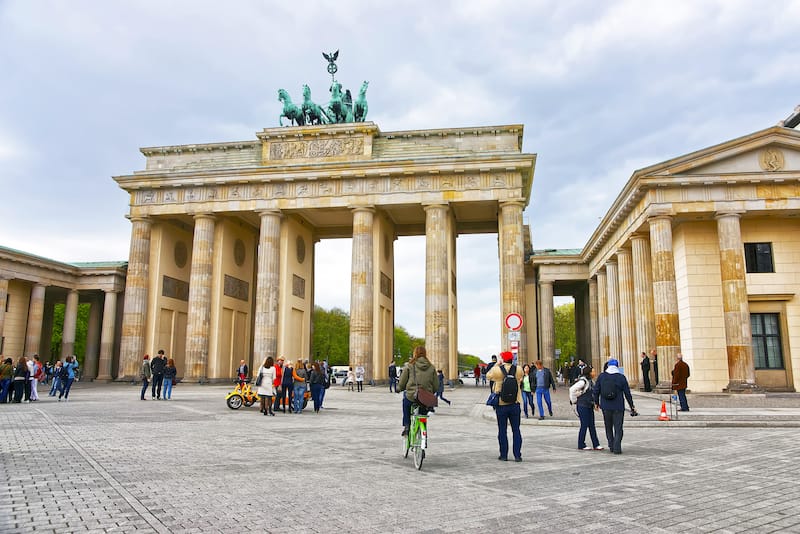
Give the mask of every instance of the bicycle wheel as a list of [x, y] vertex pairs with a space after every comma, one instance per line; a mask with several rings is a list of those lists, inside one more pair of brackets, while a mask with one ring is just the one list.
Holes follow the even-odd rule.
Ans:
[[241, 396], [237, 395], [232, 395], [226, 400], [227, 406], [231, 409], [238, 409], [243, 405], [243, 400]]
[[420, 470], [425, 456], [425, 451], [422, 446], [422, 430], [421, 426], [417, 426], [415, 430], [414, 437], [414, 464], [417, 469]]

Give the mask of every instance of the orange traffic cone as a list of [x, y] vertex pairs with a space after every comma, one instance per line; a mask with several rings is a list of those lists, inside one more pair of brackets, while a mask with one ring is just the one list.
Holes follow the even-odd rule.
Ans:
[[662, 401], [661, 411], [660, 413], [659, 420], [662, 421], [670, 421], [670, 417], [668, 415], [666, 410], [665, 401]]

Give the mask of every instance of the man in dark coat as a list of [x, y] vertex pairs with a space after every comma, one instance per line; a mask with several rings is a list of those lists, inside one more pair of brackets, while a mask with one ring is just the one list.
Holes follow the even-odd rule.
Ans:
[[650, 378], [650, 361], [645, 352], [641, 352], [641, 366], [643, 382], [645, 392], [649, 392], [652, 390]]
[[623, 435], [623, 429], [625, 402], [627, 400], [632, 415], [638, 415], [635, 409], [628, 382], [624, 375], [619, 371], [617, 359], [609, 359], [606, 371], [600, 374], [593, 389], [594, 402], [599, 405], [603, 412], [604, 425], [610, 451], [615, 454], [621, 454], [621, 443]]
[[688, 364], [684, 362], [681, 352], [676, 355], [676, 363], [672, 372], [672, 387], [677, 393], [681, 407], [679, 411], [689, 411], [688, 403], [686, 396], [687, 382], [690, 375], [690, 370]]
[[151, 399], [160, 399], [161, 390], [163, 383], [164, 373], [167, 361], [164, 350], [159, 350], [157, 355], [151, 362], [152, 381], [151, 390]]

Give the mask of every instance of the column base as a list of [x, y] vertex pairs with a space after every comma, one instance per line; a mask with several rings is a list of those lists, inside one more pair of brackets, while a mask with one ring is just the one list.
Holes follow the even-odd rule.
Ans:
[[91, 380], [94, 382], [107, 383], [113, 382], [113, 378], [109, 375], [105, 376], [100, 376]]
[[670, 394], [672, 391], [672, 384], [668, 382], [661, 382], [654, 386], [653, 387], [653, 392], [660, 394]]
[[726, 393], [742, 394], [759, 393], [765, 393], [764, 389], [755, 384], [748, 383], [739, 381], [730, 381], [728, 386], [722, 390]]

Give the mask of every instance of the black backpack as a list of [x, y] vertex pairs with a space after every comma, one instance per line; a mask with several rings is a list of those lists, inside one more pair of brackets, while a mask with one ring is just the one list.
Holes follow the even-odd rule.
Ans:
[[500, 365], [501, 371], [503, 372], [504, 376], [501, 386], [500, 395], [500, 400], [507, 404], [513, 404], [517, 402], [518, 391], [519, 387], [516, 377], [516, 366], [512, 364], [511, 369], [507, 372], [504, 365]]
[[602, 381], [601, 387], [600, 391], [601, 397], [607, 400], [613, 400], [617, 397], [618, 389], [616, 381], [612, 380], [611, 375], [607, 375]]
[[69, 375], [69, 367], [65, 366], [62, 366], [59, 371], [58, 376], [58, 378], [63, 379], [68, 379]]

